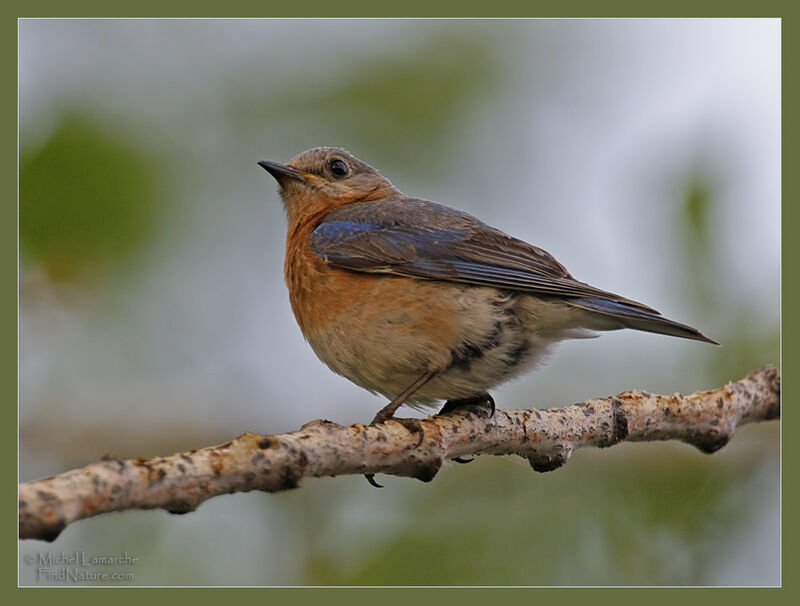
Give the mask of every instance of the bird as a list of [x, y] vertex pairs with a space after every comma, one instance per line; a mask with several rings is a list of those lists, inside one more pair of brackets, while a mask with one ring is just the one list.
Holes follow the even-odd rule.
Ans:
[[285, 164], [265, 160], [257, 163], [276, 179], [288, 219], [284, 271], [291, 307], [302, 333], [319, 359], [334, 372], [390, 401], [372, 419], [372, 426], [390, 420], [402, 404], [421, 409], [445, 400], [441, 414], [465, 406], [489, 406], [493, 416], [496, 404], [488, 391], [533, 369], [543, 361], [554, 344], [564, 339], [596, 336], [596, 332], [627, 328], [717, 344], [693, 327], [670, 320], [649, 306], [576, 280], [550, 253], [494, 228], [467, 213], [431, 201], [406, 196], [374, 168], [340, 147], [316, 147], [299, 154]]

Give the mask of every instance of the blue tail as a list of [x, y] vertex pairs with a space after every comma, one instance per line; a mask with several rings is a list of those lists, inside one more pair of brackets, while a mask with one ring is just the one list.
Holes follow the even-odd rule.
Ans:
[[566, 302], [575, 307], [613, 318], [619, 321], [619, 328], [629, 328], [638, 330], [696, 340], [719, 345], [717, 342], [707, 337], [694, 328], [668, 319], [662, 316], [658, 312], [632, 306], [622, 302], [591, 297], [571, 299]]

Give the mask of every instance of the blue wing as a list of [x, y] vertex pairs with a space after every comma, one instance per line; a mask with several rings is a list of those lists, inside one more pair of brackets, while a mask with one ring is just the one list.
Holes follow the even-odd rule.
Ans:
[[402, 199], [351, 204], [329, 213], [312, 233], [311, 248], [315, 255], [335, 266], [358, 271], [386, 273], [421, 278], [461, 282], [560, 297], [594, 297], [622, 302], [642, 310], [655, 311], [644, 305], [575, 280], [549, 253], [490, 227], [470, 215], [430, 202], [412, 199]]
[[619, 326], [716, 343], [692, 327], [669, 320], [648, 306], [576, 280], [547, 252], [488, 226], [468, 214], [424, 200], [403, 198], [350, 204], [329, 213], [311, 234], [311, 249], [316, 256], [334, 266], [350, 270], [473, 284], [560, 298], [575, 307], [613, 318], [619, 322]]

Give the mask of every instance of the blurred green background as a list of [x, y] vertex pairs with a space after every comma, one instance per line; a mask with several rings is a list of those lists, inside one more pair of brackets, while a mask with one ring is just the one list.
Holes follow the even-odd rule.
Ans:
[[[262, 159], [285, 160], [314, 145], [341, 145], [376, 167], [405, 192], [461, 208], [554, 254], [580, 280], [640, 300], [722, 342], [722, 348], [631, 331], [562, 344], [545, 367], [494, 392], [500, 407], [558, 406], [636, 388], [667, 394], [713, 388], [779, 358], [780, 28], [779, 20], [76, 20], [20, 21], [20, 477], [23, 482], [80, 466], [107, 453], [125, 457], [152, 456], [222, 442], [246, 430], [279, 434], [317, 417], [347, 423], [367, 421], [384, 403], [332, 373], [316, 359], [294, 323], [282, 277], [285, 218], [274, 183], [255, 162]], [[114, 514], [73, 524], [52, 544], [23, 541], [19, 554], [82, 551], [89, 555], [129, 553], [139, 558], [129, 583], [155, 585], [438, 585], [774, 585], [780, 582], [779, 423], [744, 427], [726, 448], [709, 457], [682, 443], [624, 444], [609, 450], [581, 450], [559, 471], [538, 475], [519, 459], [482, 457], [467, 467], [447, 466], [431, 484], [384, 476], [384, 490], [372, 490], [361, 477], [312, 480], [291, 493], [234, 495], [215, 499], [185, 517], [155, 511]], [[42, 584], [35, 567], [20, 560], [20, 583]]]

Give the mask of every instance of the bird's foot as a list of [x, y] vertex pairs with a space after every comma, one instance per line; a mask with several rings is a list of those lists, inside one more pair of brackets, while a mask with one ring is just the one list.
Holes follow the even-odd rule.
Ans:
[[[440, 415], [446, 415], [458, 409], [465, 409], [475, 412], [481, 416], [485, 415], [487, 419], [492, 418], [496, 412], [496, 408], [494, 400], [490, 394], [486, 393], [469, 398], [454, 400], [448, 400], [437, 414]], [[470, 458], [458, 457], [450, 459], [461, 464], [466, 464], [474, 461], [474, 457]]]
[[[412, 434], [416, 434], [419, 438], [413, 448], [417, 448], [421, 445], [424, 438], [424, 431], [421, 423], [419, 419], [411, 418], [396, 418], [391, 415], [383, 415], [381, 410], [369, 425], [372, 426], [380, 425], [391, 419], [402, 425]], [[363, 474], [370, 485], [376, 488], [384, 487], [375, 481], [375, 474]]]
[[486, 416], [487, 419], [494, 417], [496, 410], [494, 399], [490, 394], [485, 393], [473, 397], [455, 400], [448, 400], [437, 414], [440, 415], [446, 415], [458, 409], [467, 409], [482, 416]]

